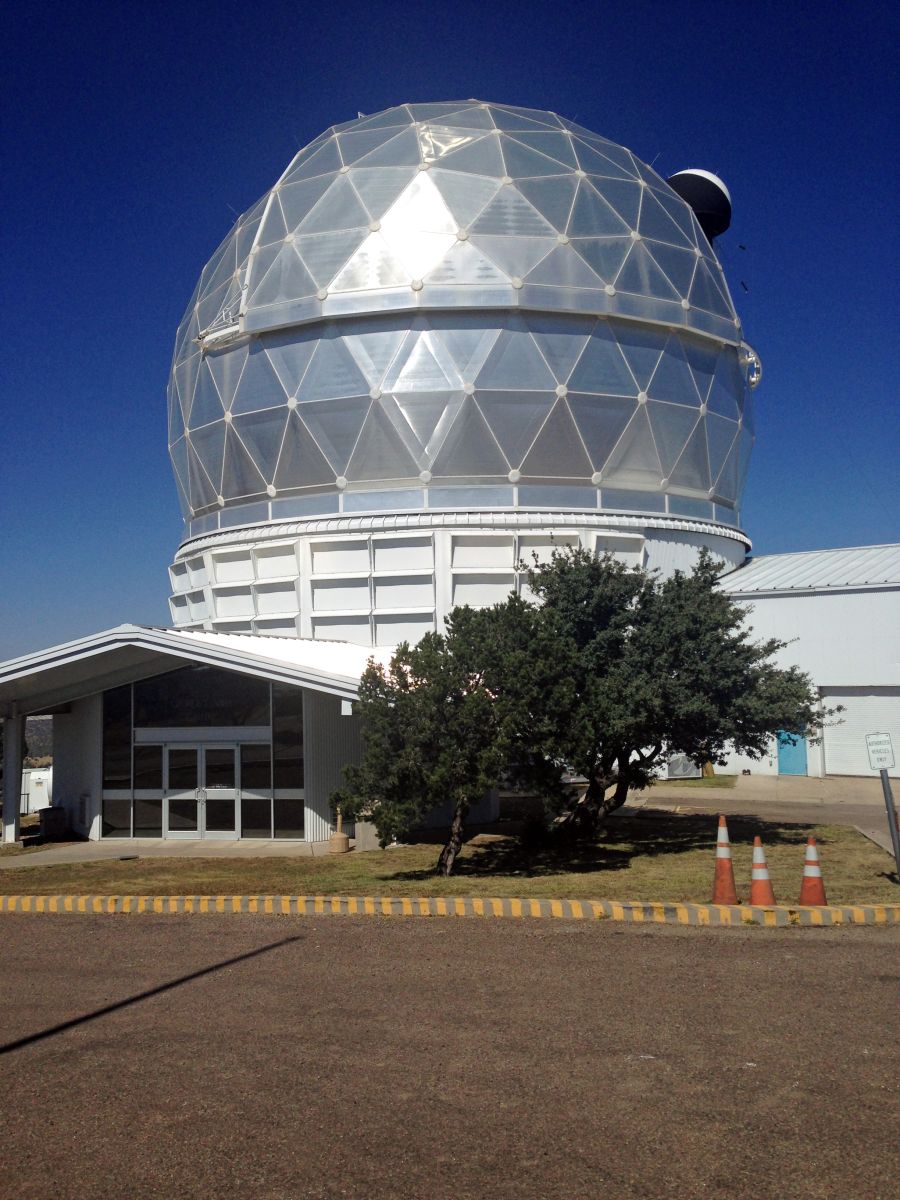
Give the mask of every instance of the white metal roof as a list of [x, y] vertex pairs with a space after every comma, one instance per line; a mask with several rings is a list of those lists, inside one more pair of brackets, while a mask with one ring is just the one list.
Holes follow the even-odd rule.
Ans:
[[900, 586], [900, 543], [876, 546], [851, 547], [827, 550], [759, 556], [750, 559], [742, 566], [722, 577], [719, 585], [730, 594], [871, 589]]
[[0, 715], [39, 711], [134, 680], [172, 669], [191, 661], [327, 692], [350, 700], [356, 697], [361, 674], [370, 657], [387, 664], [392, 650], [384, 648], [374, 649], [342, 642], [293, 638], [183, 631], [134, 625], [125, 625], [0, 663]]

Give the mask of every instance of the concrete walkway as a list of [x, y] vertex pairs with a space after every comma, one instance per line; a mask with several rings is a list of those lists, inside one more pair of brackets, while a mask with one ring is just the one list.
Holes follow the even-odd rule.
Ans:
[[[764, 819], [824, 824], [851, 825], [892, 855], [892, 846], [880, 778], [840, 777], [754, 776], [738, 776], [734, 788], [698, 788], [662, 782], [631, 800], [628, 808], [652, 807], [687, 813], [721, 813], [727, 815], [754, 815]], [[900, 782], [893, 785], [895, 804], [900, 805]]]
[[44, 849], [22, 854], [0, 855], [0, 870], [6, 870], [73, 863], [86, 863], [137, 858], [232, 858], [250, 859], [272, 857], [294, 857], [323, 856], [328, 853], [328, 843], [281, 840], [200, 840], [121, 839], [117, 840], [67, 842], [48, 846]]

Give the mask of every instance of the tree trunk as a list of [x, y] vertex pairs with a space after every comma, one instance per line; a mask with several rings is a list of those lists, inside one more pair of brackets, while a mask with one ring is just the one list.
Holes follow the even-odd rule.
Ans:
[[438, 862], [438, 873], [446, 877], [452, 873], [455, 862], [462, 845], [466, 817], [469, 805], [465, 796], [458, 796], [451, 824], [449, 838], [441, 852]]
[[620, 770], [612, 796], [608, 798], [604, 797], [602, 804], [602, 812], [604, 817], [617, 810], [623, 806], [626, 800], [630, 784], [630, 774], [627, 769]]

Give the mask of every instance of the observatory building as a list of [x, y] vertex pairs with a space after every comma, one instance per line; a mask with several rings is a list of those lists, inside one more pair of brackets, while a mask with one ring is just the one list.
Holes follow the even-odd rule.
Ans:
[[[331, 128], [298, 153], [272, 188], [243, 215], [204, 269], [177, 333], [168, 397], [169, 446], [187, 529], [170, 570], [172, 628], [124, 626], [0, 664], [0, 713], [4, 718], [4, 837], [18, 833], [18, 765], [24, 716], [51, 712], [54, 726], [54, 804], [66, 808], [69, 827], [90, 837], [326, 839], [333, 828], [329, 797], [360, 750], [360, 730], [352, 705], [366, 660], [440, 626], [453, 605], [489, 605], [523, 586], [519, 563], [571, 544], [671, 574], [707, 548], [721, 561], [727, 590], [757, 603], [774, 633], [788, 620], [804, 641], [810, 621], [836, 621], [853, 660], [810, 650], [828, 678], [847, 692], [877, 679], [873, 704], [851, 697], [862, 722], [896, 710], [898, 689], [886, 655], [854, 647], [890, 610], [900, 576], [900, 555], [860, 555], [850, 564], [743, 563], [750, 544], [740, 526], [740, 500], [754, 436], [750, 395], [760, 376], [759, 358], [745, 342], [712, 241], [729, 226], [731, 203], [725, 184], [704, 170], [686, 170], [665, 180], [628, 150], [549, 112], [470, 102], [401, 106]], [[783, 585], [812, 596], [784, 608]]]
[[176, 628], [323, 638], [387, 647], [434, 629], [455, 604], [492, 604], [518, 585], [516, 563], [553, 545], [574, 543], [668, 572], [691, 564], [703, 545], [731, 566], [742, 563], [748, 544], [739, 527], [739, 502], [753, 437], [749, 387], [758, 379], [758, 359], [747, 346], [710, 238], [727, 227], [731, 206], [724, 185], [706, 172], [682, 172], [668, 183], [631, 152], [551, 113], [474, 102], [402, 106], [329, 129], [297, 154], [274, 186], [239, 221], [205, 267], [178, 331], [169, 391], [170, 450], [188, 532], [171, 569], [173, 623]]

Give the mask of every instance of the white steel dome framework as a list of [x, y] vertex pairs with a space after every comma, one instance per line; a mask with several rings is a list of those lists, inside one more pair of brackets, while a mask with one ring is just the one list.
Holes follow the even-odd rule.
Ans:
[[[420, 632], [468, 594], [455, 586], [456, 541], [438, 546], [437, 530], [493, 530], [496, 546], [460, 556], [487, 582], [467, 598], [485, 603], [516, 582], [515, 557], [533, 534], [539, 541], [567, 529], [573, 539], [617, 550], [616, 533], [648, 562], [653, 538], [710, 545], [731, 562], [744, 557], [737, 511], [753, 438], [747, 370], [756, 357], [746, 347], [719, 263], [690, 206], [629, 151], [549, 112], [472, 102], [402, 106], [330, 129], [298, 153], [274, 188], [243, 216], [206, 266], [178, 332], [169, 393], [170, 450], [189, 531], [173, 569], [175, 624], [384, 641]], [[380, 605], [375, 542], [403, 528], [416, 553], [381, 555], [385, 571], [415, 572]], [[366, 576], [366, 589], [315, 588], [317, 545], [357, 544], [358, 553], [318, 552], [339, 584]]]

